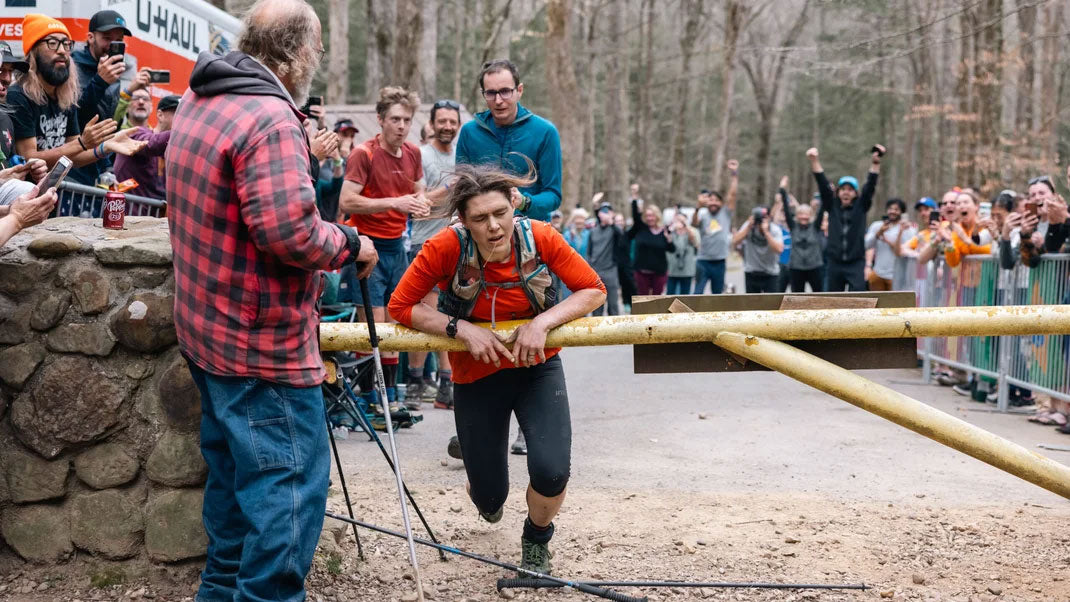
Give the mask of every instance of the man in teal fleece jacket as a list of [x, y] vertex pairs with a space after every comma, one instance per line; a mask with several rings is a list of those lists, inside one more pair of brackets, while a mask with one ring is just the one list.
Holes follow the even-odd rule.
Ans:
[[533, 219], [548, 221], [551, 213], [560, 206], [562, 161], [558, 131], [552, 123], [518, 104], [524, 90], [516, 66], [506, 59], [498, 59], [485, 64], [480, 75], [480, 87], [489, 110], [479, 113], [461, 128], [456, 149], [456, 164], [490, 164], [521, 175], [528, 171], [527, 157], [536, 167], [537, 179], [534, 184], [516, 191], [520, 197], [519, 212]]

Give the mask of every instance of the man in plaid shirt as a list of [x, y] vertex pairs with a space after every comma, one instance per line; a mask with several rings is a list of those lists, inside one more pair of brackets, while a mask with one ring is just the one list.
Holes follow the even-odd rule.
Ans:
[[225, 56], [201, 54], [175, 117], [166, 160], [166, 192], [176, 280], [175, 319], [179, 342], [202, 398], [201, 450], [210, 471], [205, 488], [203, 521], [210, 542], [197, 600], [303, 600], [304, 584], [322, 525], [329, 479], [329, 452], [321, 384], [325, 373], [319, 354], [316, 303], [321, 287], [321, 271], [357, 262], [364, 277], [378, 261], [372, 242], [350, 228], [320, 220], [309, 162], [309, 146], [297, 106], [303, 105], [322, 55], [321, 28], [313, 9], [303, 0], [260, 0], [246, 16], [238, 50]]

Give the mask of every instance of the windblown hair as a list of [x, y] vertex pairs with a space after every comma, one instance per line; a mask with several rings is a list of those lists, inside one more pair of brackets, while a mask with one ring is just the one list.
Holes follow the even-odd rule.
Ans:
[[[45, 90], [42, 76], [38, 69], [36, 51], [32, 50], [27, 53], [26, 59], [29, 65], [29, 70], [27, 74], [19, 78], [18, 82], [29, 100], [37, 105], [45, 105], [48, 101], [48, 96]], [[65, 111], [73, 106], [77, 106], [80, 90], [78, 70], [72, 59], [69, 68], [69, 77], [65, 83], [57, 87], [55, 96], [60, 109]]]
[[258, 0], [243, 17], [243, 29], [238, 41], [238, 50], [255, 58], [281, 78], [288, 77], [294, 81], [304, 81], [317, 66], [314, 45], [319, 26], [318, 18], [310, 5], [303, 0]]
[[511, 199], [511, 189], [529, 186], [537, 180], [534, 165], [528, 158], [528, 171], [526, 175], [520, 176], [504, 172], [500, 168], [490, 165], [482, 165], [466, 164], [458, 165], [453, 173], [456, 178], [454, 182], [450, 187], [447, 202], [451, 212], [464, 217], [468, 202], [474, 197], [491, 192], [497, 192], [501, 194], [507, 199]]
[[376, 112], [380, 118], [384, 118], [391, 107], [397, 104], [401, 104], [408, 109], [414, 114], [419, 109], [420, 101], [418, 94], [400, 87], [392, 86], [388, 86], [380, 89], [378, 100], [376, 104]]

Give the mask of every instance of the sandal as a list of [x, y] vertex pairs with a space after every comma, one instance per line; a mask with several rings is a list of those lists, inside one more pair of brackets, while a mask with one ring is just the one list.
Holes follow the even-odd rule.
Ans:
[[1028, 418], [1028, 421], [1039, 424], [1044, 425], [1055, 425], [1059, 424], [1053, 419], [1051, 412], [1041, 412], [1034, 415]]
[[1067, 417], [1060, 412], [1051, 412], [1050, 416], [1054, 423], [1060, 427], [1068, 425]]

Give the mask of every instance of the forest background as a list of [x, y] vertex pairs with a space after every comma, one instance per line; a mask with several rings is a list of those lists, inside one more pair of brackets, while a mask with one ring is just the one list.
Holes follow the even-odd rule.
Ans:
[[[816, 189], [803, 152], [816, 145], [829, 176], [865, 174], [871, 145], [882, 142], [890, 149], [882, 170], [876, 213], [887, 198], [901, 197], [911, 205], [922, 196], [937, 197], [953, 185], [974, 187], [988, 197], [1007, 187], [1023, 192], [1028, 177], [1051, 174], [1064, 194], [1063, 173], [1068, 156], [1066, 99], [1070, 60], [1066, 0], [481, 0], [311, 0], [323, 23], [326, 59], [313, 87], [331, 104], [372, 103], [380, 86], [392, 84], [416, 89], [425, 103], [444, 98], [459, 100], [473, 113], [486, 109], [476, 82], [480, 67], [488, 59], [508, 57], [518, 65], [525, 86], [522, 104], [556, 123], [562, 138], [564, 210], [589, 205], [595, 191], [623, 209], [630, 182], [640, 182], [643, 197], [662, 206], [692, 204], [699, 188], [725, 189], [726, 159], [740, 159], [740, 213], [771, 201], [780, 175], [790, 175], [793, 194], [806, 199]], [[239, 16], [251, 0], [212, 0], [229, 12]]]

